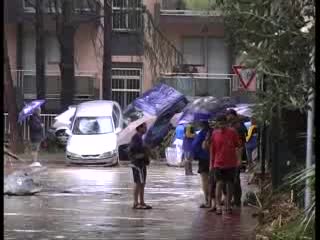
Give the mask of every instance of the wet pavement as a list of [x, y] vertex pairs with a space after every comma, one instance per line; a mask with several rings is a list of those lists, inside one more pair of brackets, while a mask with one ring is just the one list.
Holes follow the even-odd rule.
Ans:
[[[149, 167], [145, 195], [146, 202], [154, 206], [152, 210], [132, 210], [132, 180], [131, 169], [125, 165], [110, 168], [100, 167], [67, 167], [63, 164], [48, 165], [48, 171], [41, 175], [41, 180], [44, 185], [43, 191], [35, 196], [4, 197], [4, 233], [5, 239], [103, 239], [225, 239], [251, 239], [257, 221], [251, 217], [254, 209], [246, 207], [235, 209], [232, 216], [225, 215], [218, 216], [198, 207], [203, 198], [201, 193], [199, 176], [184, 176], [184, 169], [169, 167], [162, 164], [154, 164]], [[242, 175], [242, 181], [244, 192], [247, 188], [246, 183], [247, 175]]]

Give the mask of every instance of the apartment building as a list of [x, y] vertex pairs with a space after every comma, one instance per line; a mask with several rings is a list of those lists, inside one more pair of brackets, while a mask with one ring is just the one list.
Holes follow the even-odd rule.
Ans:
[[[222, 16], [217, 12], [203, 12], [179, 9], [179, 1], [173, 0], [113, 0], [112, 33], [112, 98], [120, 103], [124, 107], [144, 91], [152, 87], [156, 79], [172, 82], [177, 82], [176, 78], [169, 78], [166, 74], [172, 72], [173, 68], [169, 68], [160, 76], [154, 75], [150, 68], [150, 58], [145, 56], [144, 41], [144, 32], [136, 29], [145, 29], [141, 26], [148, 21], [142, 14], [144, 8], [150, 12], [155, 25], [183, 56], [181, 63], [195, 67], [200, 75], [196, 83], [202, 95], [207, 94], [217, 96], [229, 95], [232, 88], [229, 74], [233, 73], [231, 67], [234, 61], [231, 57], [231, 50], [226, 43]], [[103, 34], [98, 24], [104, 23], [100, 17], [92, 22], [92, 16], [101, 14], [101, 10], [95, 4], [95, 0], [77, 0], [74, 7], [78, 12], [79, 24], [74, 38], [75, 50], [75, 78], [76, 82], [75, 103], [83, 101], [102, 98], [102, 62], [103, 52], [102, 48]], [[22, 99], [27, 100], [35, 99], [36, 95], [35, 58], [35, 32], [33, 20], [35, 13], [34, 0], [5, 0], [5, 29], [7, 38], [9, 55], [13, 79]], [[55, 22], [50, 12], [50, 0], [44, 0], [47, 4], [47, 13], [44, 18], [44, 24], [46, 32], [45, 40], [46, 72], [46, 107], [48, 111], [59, 112], [61, 83], [59, 66], [60, 56], [59, 44], [55, 32]], [[130, 14], [129, 8], [141, 11], [141, 16]], [[194, 87], [190, 81], [182, 80], [190, 85], [189, 90]], [[192, 91], [191, 95], [200, 95]]]

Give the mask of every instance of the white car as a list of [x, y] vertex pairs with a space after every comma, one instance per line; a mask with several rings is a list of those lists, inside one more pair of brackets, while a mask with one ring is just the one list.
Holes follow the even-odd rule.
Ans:
[[91, 101], [82, 103], [77, 106], [71, 127], [71, 129], [66, 131], [69, 136], [66, 149], [66, 163], [84, 163], [88, 164], [93, 163], [103, 163], [106, 165], [117, 165], [119, 160], [118, 151], [118, 146], [117, 142], [118, 134], [122, 131], [123, 119], [121, 109], [118, 103], [111, 101], [98, 100], [96, 101]]
[[68, 110], [65, 111], [59, 115], [54, 118], [54, 122], [51, 127], [51, 131], [57, 139], [60, 144], [64, 146], [67, 144], [68, 136], [66, 133], [66, 129], [67, 130], [70, 128], [72, 120], [73, 115], [74, 116], [76, 109], [76, 105], [72, 105], [74, 106], [69, 106]]

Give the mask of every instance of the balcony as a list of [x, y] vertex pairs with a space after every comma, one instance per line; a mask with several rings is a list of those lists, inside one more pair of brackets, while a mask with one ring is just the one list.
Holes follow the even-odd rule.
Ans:
[[188, 8], [182, 1], [176, 0], [166, 0], [168, 1], [163, 0], [161, 6], [158, 6], [159, 13], [160, 19], [159, 21], [161, 25], [170, 24], [204, 24], [209, 22], [212, 23], [222, 23], [223, 19], [221, 13], [221, 11], [217, 10], [207, 10], [203, 11], [186, 9]]
[[[78, 0], [73, 2], [73, 21], [84, 21], [86, 20], [95, 21], [99, 22], [100, 18], [92, 18], [100, 14], [101, 8], [96, 0]], [[14, 0], [17, 1], [21, 1], [21, 4], [22, 14], [25, 20], [24, 21], [32, 21], [36, 10], [35, 5], [36, 0]], [[50, 15], [55, 14], [57, 10], [62, 15], [61, 1], [57, 1], [57, 6], [55, 6], [55, 1], [49, 0], [43, 0], [44, 10], [45, 15], [44, 16], [44, 21], [52, 21]]]
[[238, 76], [234, 74], [223, 74], [201, 73], [161, 73], [159, 81], [171, 86], [185, 95], [190, 97], [211, 96], [220, 97], [238, 95], [239, 92], [252, 94], [258, 89], [262, 89], [262, 82], [258, 80], [253, 88], [247, 90], [243, 90], [243, 89]]
[[[75, 91], [74, 100], [75, 104], [85, 101], [97, 99], [99, 98], [99, 90], [96, 86], [100, 86], [94, 81], [97, 81], [97, 72], [92, 72], [79, 71], [75, 73]], [[27, 101], [36, 99], [36, 72], [33, 70], [12, 70], [12, 76], [13, 80], [19, 94], [18, 98], [22, 99], [23, 101]], [[46, 74], [46, 108], [54, 111], [60, 108], [61, 77], [59, 71], [47, 71]]]
[[[98, 11], [98, 5], [96, 0], [76, 0], [78, 1], [73, 1], [73, 6], [74, 12], [83, 14], [86, 13], [94, 13]], [[47, 13], [55, 13], [57, 8], [60, 13], [61, 9], [61, 1], [57, 1], [57, 6], [55, 6], [55, 2], [50, 0], [45, 0], [43, 1], [44, 7], [44, 11]], [[23, 8], [25, 13], [35, 13], [36, 0], [22, 0], [23, 4]]]

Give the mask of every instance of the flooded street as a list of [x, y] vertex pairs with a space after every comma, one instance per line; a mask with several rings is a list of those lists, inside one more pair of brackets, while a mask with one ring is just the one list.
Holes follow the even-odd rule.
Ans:
[[[233, 216], [217, 216], [213, 213], [207, 213], [205, 209], [200, 209], [199, 205], [203, 199], [200, 189], [200, 180], [198, 175], [192, 176], [184, 176], [184, 169], [168, 167], [164, 165], [154, 164], [149, 167], [145, 195], [146, 202], [154, 207], [150, 210], [132, 210], [132, 176], [131, 169], [125, 165], [111, 168], [97, 167], [67, 167], [63, 164], [48, 165], [48, 171], [42, 174], [41, 179], [44, 185], [43, 191], [35, 196], [10, 197], [4, 196], [4, 233], [5, 239], [128, 239], [250, 239], [257, 220], [251, 217], [253, 209], [245, 207], [241, 209], [235, 209]], [[246, 183], [246, 176], [243, 175], [244, 192]]]

